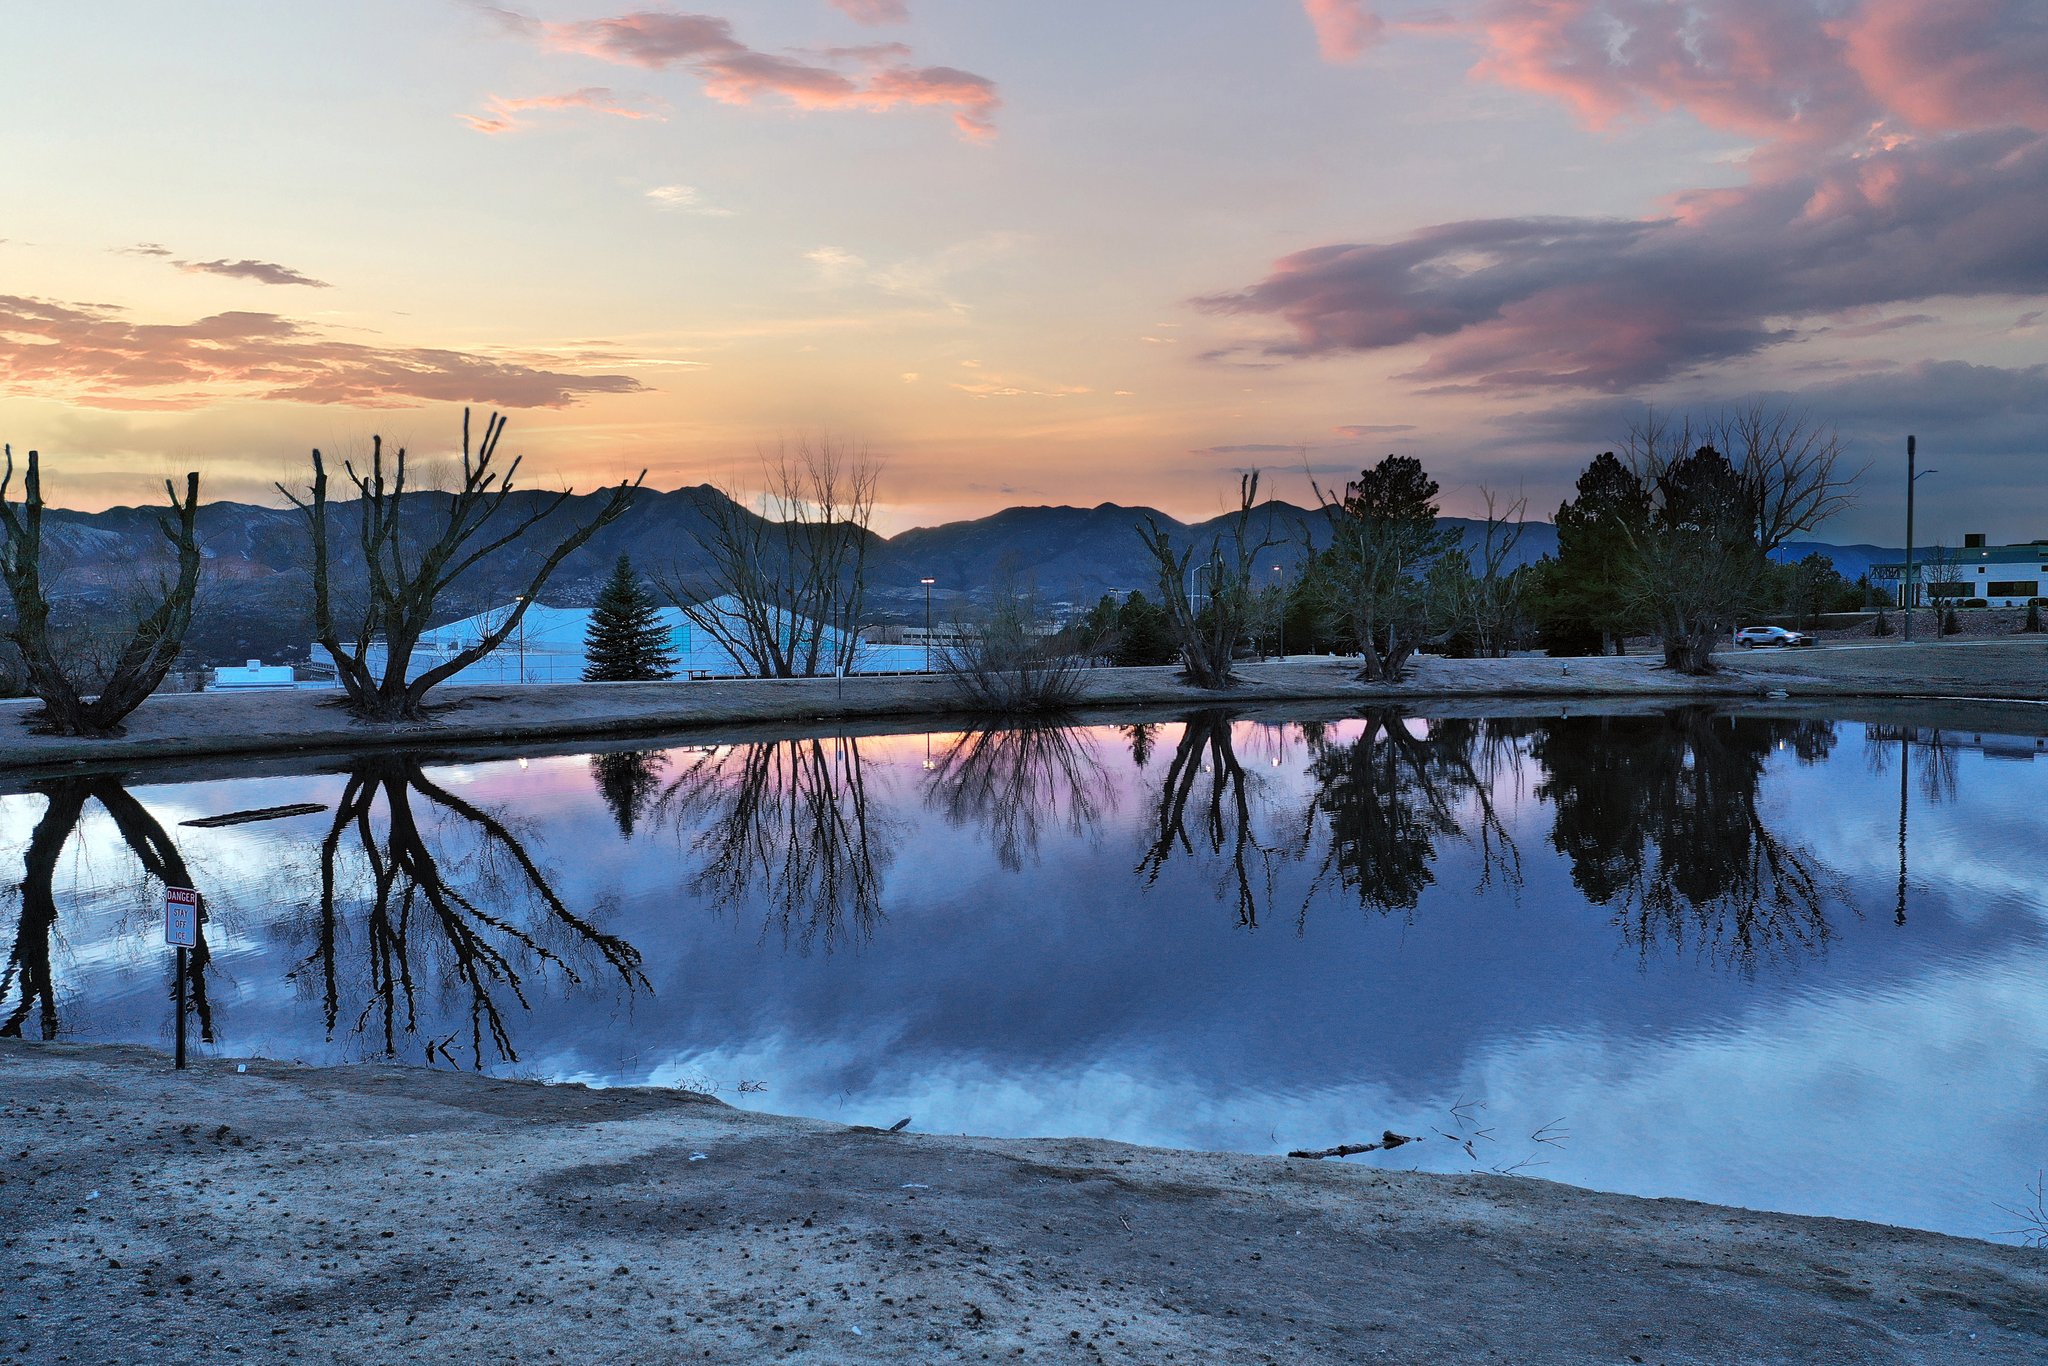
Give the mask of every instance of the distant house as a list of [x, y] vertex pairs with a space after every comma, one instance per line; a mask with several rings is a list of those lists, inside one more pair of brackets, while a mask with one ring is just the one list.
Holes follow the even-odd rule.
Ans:
[[[1982, 599], [1990, 606], [2023, 606], [2034, 597], [2048, 597], [2048, 539], [1995, 547], [1987, 546], [1985, 534], [1966, 534], [1963, 550], [1929, 548], [1916, 550], [1913, 563], [1914, 597], [1916, 605], [1932, 600], [1959, 601]], [[1874, 564], [1871, 575], [1873, 581], [1898, 586], [1904, 574], [1904, 563]]]
[[211, 689], [221, 691], [241, 691], [263, 689], [291, 689], [297, 686], [295, 670], [290, 665], [267, 666], [260, 660], [251, 659], [242, 666], [221, 666], [212, 670]]
[[[450, 681], [473, 684], [581, 682], [587, 658], [585, 648], [592, 608], [552, 608], [537, 603], [526, 611], [520, 624], [493, 653], [459, 671]], [[741, 678], [750, 672], [715, 637], [673, 606], [658, 613], [676, 657], [676, 678]], [[410, 661], [408, 675], [413, 678], [449, 660], [498, 628], [512, 611], [511, 603], [434, 628], [424, 634]], [[924, 669], [923, 648], [865, 644], [856, 644], [852, 673], [914, 672]], [[722, 597], [706, 605], [733, 619], [739, 601]], [[382, 672], [382, 646], [373, 643], [368, 661], [373, 672]], [[823, 653], [831, 655], [837, 635], [826, 627]], [[324, 656], [315, 645], [315, 658]]]

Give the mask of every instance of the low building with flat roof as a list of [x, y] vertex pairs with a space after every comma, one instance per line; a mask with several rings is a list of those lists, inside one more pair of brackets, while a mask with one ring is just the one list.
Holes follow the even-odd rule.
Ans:
[[[2025, 606], [2032, 598], [2048, 597], [2048, 539], [2001, 546], [1987, 546], [1984, 534], [1967, 534], [1962, 550], [1934, 547], [1914, 554], [1912, 605], [1921, 606], [1933, 601], [1963, 601], [1981, 599], [1991, 606]], [[1903, 563], [1872, 565], [1871, 581], [1892, 586], [1902, 604], [1906, 603]]]

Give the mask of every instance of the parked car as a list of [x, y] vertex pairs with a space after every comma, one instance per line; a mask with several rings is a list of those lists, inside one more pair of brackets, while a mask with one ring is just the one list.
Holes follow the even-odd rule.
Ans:
[[1734, 639], [1737, 646], [1745, 649], [1763, 647], [1811, 647], [1817, 644], [1816, 638], [1809, 634], [1774, 626], [1751, 626], [1736, 630]]

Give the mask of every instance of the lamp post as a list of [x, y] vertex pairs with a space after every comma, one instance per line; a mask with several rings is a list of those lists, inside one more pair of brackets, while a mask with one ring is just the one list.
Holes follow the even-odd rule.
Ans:
[[[1284, 591], [1277, 602], [1276, 630], [1277, 646], [1276, 654], [1283, 661], [1286, 657], [1284, 632], [1286, 605]], [[1271, 568], [1276, 575], [1282, 575], [1282, 566], [1276, 565]], [[1284, 589], [1284, 584], [1280, 579], [1275, 580], [1276, 591]]]
[[518, 657], [518, 680], [522, 685], [526, 680], [524, 649], [524, 605], [527, 599], [524, 595], [515, 595], [514, 602], [520, 605], [514, 608], [518, 615], [517, 623], [518, 641], [517, 647]]
[[1902, 573], [1902, 614], [1904, 618], [1904, 639], [1908, 644], [1912, 641], [1914, 496], [1918, 478], [1937, 473], [1935, 469], [1915, 473], [1916, 449], [1916, 437], [1909, 434], [1907, 438], [1908, 480], [1905, 561]]
[[923, 577], [920, 581], [925, 589], [925, 660], [924, 669], [927, 673], [931, 672], [932, 602], [932, 588], [936, 580], [931, 577]]

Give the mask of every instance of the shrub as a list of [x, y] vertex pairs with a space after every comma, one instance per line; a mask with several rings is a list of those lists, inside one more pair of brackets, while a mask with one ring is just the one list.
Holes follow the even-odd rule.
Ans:
[[1086, 660], [1059, 640], [1038, 633], [1038, 601], [1033, 593], [998, 590], [997, 602], [977, 631], [965, 632], [944, 650], [941, 666], [953, 690], [966, 705], [977, 711], [1009, 715], [1058, 711], [1073, 707], [1082, 692]]
[[1940, 617], [1939, 633], [1943, 635], [1952, 635], [1957, 634], [1962, 630], [1954, 606], [1948, 606], [1942, 610]]
[[1877, 611], [1872, 626], [1872, 635], [1879, 637], [1887, 637], [1894, 634], [1894, 628], [1886, 611], [1881, 606]]
[[2029, 601], [2024, 621], [2019, 630], [2023, 633], [2041, 633], [2044, 629], [2040, 611], [2043, 600], [2038, 597]]

